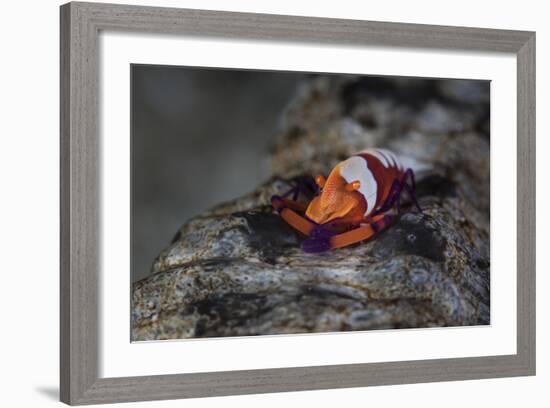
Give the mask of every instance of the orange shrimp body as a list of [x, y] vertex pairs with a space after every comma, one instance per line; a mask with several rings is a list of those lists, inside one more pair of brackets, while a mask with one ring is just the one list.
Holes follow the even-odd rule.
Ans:
[[[310, 238], [303, 243], [302, 248], [307, 252], [319, 252], [349, 245], [369, 238], [377, 232], [387, 227], [392, 221], [392, 217], [387, 213], [396, 204], [399, 213], [401, 192], [405, 190], [421, 212], [415, 194], [414, 175], [411, 169], [405, 169], [395, 154], [385, 149], [370, 149], [358, 153], [336, 165], [327, 178], [318, 175], [315, 181], [320, 190], [305, 208], [301, 203], [278, 196], [272, 197], [272, 204], [286, 222]], [[411, 185], [406, 182], [409, 177]], [[305, 215], [299, 215], [303, 211]]]
[[382, 205], [387, 198], [394, 180], [400, 179], [404, 173], [404, 169], [395, 155], [387, 150], [375, 149], [361, 152], [338, 164], [331, 172], [325, 183], [321, 177], [317, 181], [321, 188], [321, 194], [313, 199], [306, 210], [306, 216], [318, 224], [323, 224], [336, 218], [360, 220], [367, 217], [377, 208]]

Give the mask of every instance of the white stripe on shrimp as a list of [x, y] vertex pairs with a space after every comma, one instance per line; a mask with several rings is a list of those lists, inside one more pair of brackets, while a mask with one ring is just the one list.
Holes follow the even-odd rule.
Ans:
[[378, 150], [380, 154], [384, 155], [388, 160], [389, 164], [390, 162], [390, 167], [395, 167], [396, 165], [393, 154], [389, 151], [385, 149], [376, 149]]
[[371, 171], [368, 167], [367, 160], [358, 156], [354, 156], [341, 163], [340, 171], [340, 175], [344, 178], [347, 183], [351, 183], [355, 181], [360, 181], [360, 186], [357, 191], [361, 193], [367, 203], [367, 207], [365, 212], [365, 216], [369, 214], [375, 207], [377, 196], [377, 183]]
[[403, 169], [403, 167], [398, 157], [392, 152], [386, 149], [378, 149], [386, 155], [390, 157], [390, 158], [393, 162], [395, 167], [396, 167], [399, 169]]
[[367, 149], [362, 151], [358, 154], [366, 153], [372, 155], [378, 159], [382, 164], [383, 166], [387, 168], [391, 165], [389, 161], [386, 157], [385, 155], [384, 155], [376, 149]]

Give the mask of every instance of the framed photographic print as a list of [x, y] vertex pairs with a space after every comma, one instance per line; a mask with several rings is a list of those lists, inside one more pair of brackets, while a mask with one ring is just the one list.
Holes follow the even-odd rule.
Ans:
[[61, 7], [61, 400], [71, 405], [531, 375], [535, 374], [535, 33], [528, 32], [88, 3], [70, 3]]

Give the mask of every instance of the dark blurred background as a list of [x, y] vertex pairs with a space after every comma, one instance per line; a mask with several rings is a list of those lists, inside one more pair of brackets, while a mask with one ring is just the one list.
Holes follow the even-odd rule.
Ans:
[[168, 245], [180, 226], [187, 220], [219, 202], [237, 197], [253, 189], [266, 178], [268, 171], [267, 155], [271, 140], [275, 136], [281, 115], [305, 74], [295, 73], [143, 65], [132, 65], [132, 136], [132, 281], [140, 280], [149, 273], [154, 258]]

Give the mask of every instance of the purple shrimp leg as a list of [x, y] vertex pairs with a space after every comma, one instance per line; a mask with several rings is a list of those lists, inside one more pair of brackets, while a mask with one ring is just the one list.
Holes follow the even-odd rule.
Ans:
[[394, 180], [390, 189], [388, 196], [382, 206], [372, 214], [373, 216], [389, 211], [395, 203], [403, 188], [402, 184], [403, 183], [397, 180]]
[[318, 189], [314, 179], [308, 176], [294, 178], [293, 180], [294, 186], [289, 190], [282, 195], [283, 198], [287, 198], [288, 196], [292, 195], [292, 200], [295, 202], [300, 194], [304, 195], [308, 200], [312, 199], [317, 193]]
[[[410, 168], [405, 171], [403, 177], [399, 180], [394, 180], [387, 198], [383, 205], [372, 214], [377, 215], [388, 211], [396, 204], [398, 216], [401, 212], [401, 194], [405, 189], [411, 200], [417, 208], [419, 212], [423, 212], [417, 200], [416, 193], [416, 186], [413, 172]], [[407, 184], [407, 178], [410, 178], [411, 185]]]
[[310, 237], [302, 242], [301, 247], [304, 252], [311, 253], [318, 253], [328, 251], [331, 247], [330, 238], [338, 234], [326, 228], [322, 225], [317, 225], [314, 229]]
[[[416, 185], [415, 180], [414, 173], [411, 168], [407, 169], [401, 181], [403, 183], [403, 187], [407, 192], [409, 196], [409, 197], [416, 207], [421, 214], [422, 210], [418, 202], [416, 192]], [[408, 176], [410, 180], [410, 185], [406, 183], [406, 180]]]
[[311, 234], [309, 238], [304, 241], [301, 246], [304, 252], [311, 253], [317, 253], [326, 251], [330, 249], [330, 238], [338, 234], [330, 228], [337, 226], [342, 219], [338, 218], [324, 224], [320, 224], [316, 225]]

